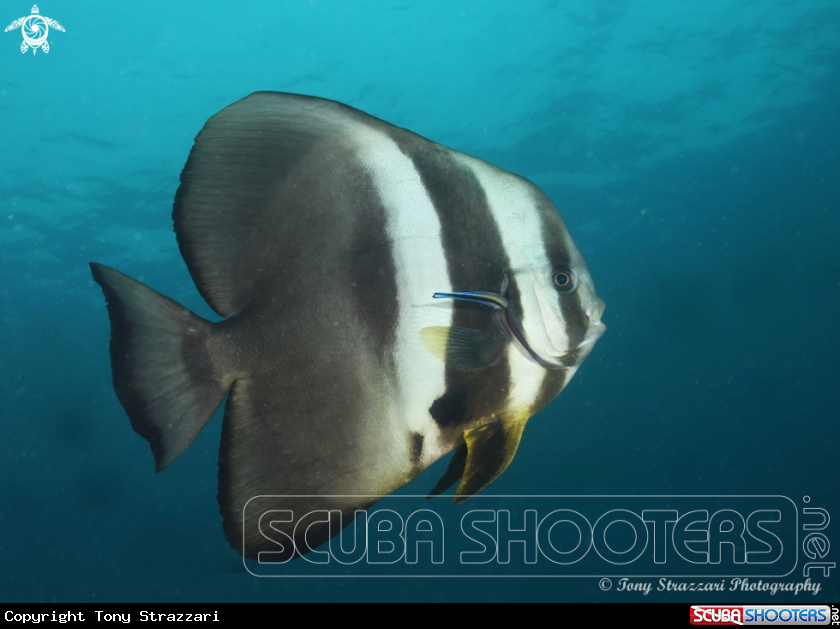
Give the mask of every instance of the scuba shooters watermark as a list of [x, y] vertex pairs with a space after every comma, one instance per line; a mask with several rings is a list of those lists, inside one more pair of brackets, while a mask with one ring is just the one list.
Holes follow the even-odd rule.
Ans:
[[[258, 577], [548, 577], [561, 578], [595, 578], [603, 591], [630, 591], [639, 579], [649, 583], [648, 591], [667, 588], [670, 579], [694, 579], [706, 589], [684, 591], [761, 591], [817, 594], [820, 588], [818, 581], [830, 578], [836, 563], [830, 560], [830, 544], [826, 532], [831, 518], [825, 510], [808, 506], [800, 509], [791, 498], [775, 496], [477, 496], [455, 508], [446, 500], [427, 501], [424, 496], [390, 495], [361, 512], [348, 524], [340, 510], [325, 510], [296, 513], [292, 507], [299, 496], [258, 496], [249, 501], [243, 511], [245, 535], [258, 536], [261, 548], [254, 558], [244, 560], [247, 570]], [[329, 529], [326, 544], [310, 544], [312, 531]], [[768, 579], [790, 581], [790, 587], [770, 589]]]
[[832, 622], [832, 610], [837, 606], [817, 605], [691, 605], [690, 619], [691, 625], [784, 625], [807, 626], [814, 625], [821, 626], [840, 623]]

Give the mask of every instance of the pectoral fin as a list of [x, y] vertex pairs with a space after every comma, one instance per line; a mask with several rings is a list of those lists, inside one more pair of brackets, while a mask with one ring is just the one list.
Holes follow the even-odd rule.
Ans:
[[453, 504], [458, 504], [477, 494], [502, 474], [513, 459], [519, 445], [527, 418], [506, 421], [499, 419], [475, 429], [466, 431], [464, 435], [467, 449], [467, 459], [461, 482], [457, 490]]
[[435, 326], [421, 329], [420, 334], [425, 347], [435, 356], [450, 367], [462, 370], [473, 370], [491, 366], [500, 358], [506, 347], [508, 342], [504, 337], [473, 329], [454, 326]]

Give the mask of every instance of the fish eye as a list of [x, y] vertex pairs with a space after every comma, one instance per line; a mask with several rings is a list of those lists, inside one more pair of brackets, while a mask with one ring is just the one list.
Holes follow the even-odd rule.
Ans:
[[576, 276], [572, 271], [564, 270], [560, 270], [553, 273], [552, 280], [555, 287], [562, 292], [572, 292], [577, 286], [577, 280]]

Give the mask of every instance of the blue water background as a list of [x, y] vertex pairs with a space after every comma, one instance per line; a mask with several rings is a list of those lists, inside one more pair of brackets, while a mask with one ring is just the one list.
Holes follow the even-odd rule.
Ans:
[[[218, 413], [183, 457], [163, 475], [155, 475], [147, 444], [133, 432], [111, 388], [108, 350], [109, 328], [102, 292], [92, 283], [87, 264], [91, 259], [114, 266], [209, 317], [179, 254], [169, 215], [178, 178], [194, 137], [209, 115], [256, 90], [291, 91], [336, 99], [534, 180], [555, 201], [584, 253], [606, 307], [607, 333], [564, 394], [529, 424], [514, 464], [491, 488], [500, 494], [780, 494], [840, 513], [838, 474], [840, 375], [840, 7], [836, 0], [663, 2], [647, 1], [444, 1], [347, 2], [336, 0], [226, 3], [50, 1], [38, 6], [67, 29], [50, 35], [51, 52], [20, 54], [20, 31], [0, 34], [0, 601], [14, 601], [643, 600], [642, 596], [600, 591], [595, 580], [261, 580], [248, 575], [223, 537], [215, 496], [220, 419]], [[645, 600], [705, 602], [746, 597], [651, 593]], [[4, 1], [2, 25], [30, 13], [29, 3]], [[439, 464], [408, 488], [425, 494], [443, 471]], [[822, 603], [839, 597], [835, 574], [823, 582]], [[751, 595], [749, 601], [788, 602], [790, 598]], [[840, 558], [839, 536], [829, 559]]]

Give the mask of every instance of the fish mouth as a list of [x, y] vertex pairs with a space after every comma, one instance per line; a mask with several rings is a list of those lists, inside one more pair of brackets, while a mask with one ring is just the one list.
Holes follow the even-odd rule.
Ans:
[[565, 370], [578, 368], [591, 352], [595, 344], [599, 340], [606, 330], [606, 325], [599, 321], [591, 325], [588, 329], [584, 340], [571, 350], [557, 354], [547, 354], [539, 351], [528, 342], [521, 325], [513, 314], [506, 310], [505, 314], [508, 321], [508, 325], [514, 335], [517, 346], [525, 356], [546, 369], [553, 370]]
[[[497, 293], [476, 291], [470, 292], [436, 293], [432, 296], [436, 299], [447, 298], [486, 305], [496, 310], [500, 322], [511, 340], [525, 357], [546, 369], [554, 370], [576, 369], [590, 353], [594, 345], [601, 337], [606, 330], [606, 325], [599, 321], [592, 323], [589, 327], [584, 340], [573, 349], [556, 355], [543, 353], [538, 350], [528, 341], [521, 323], [517, 316], [513, 313], [508, 300], [505, 296]], [[507, 277], [502, 286], [502, 292], [506, 292]]]

